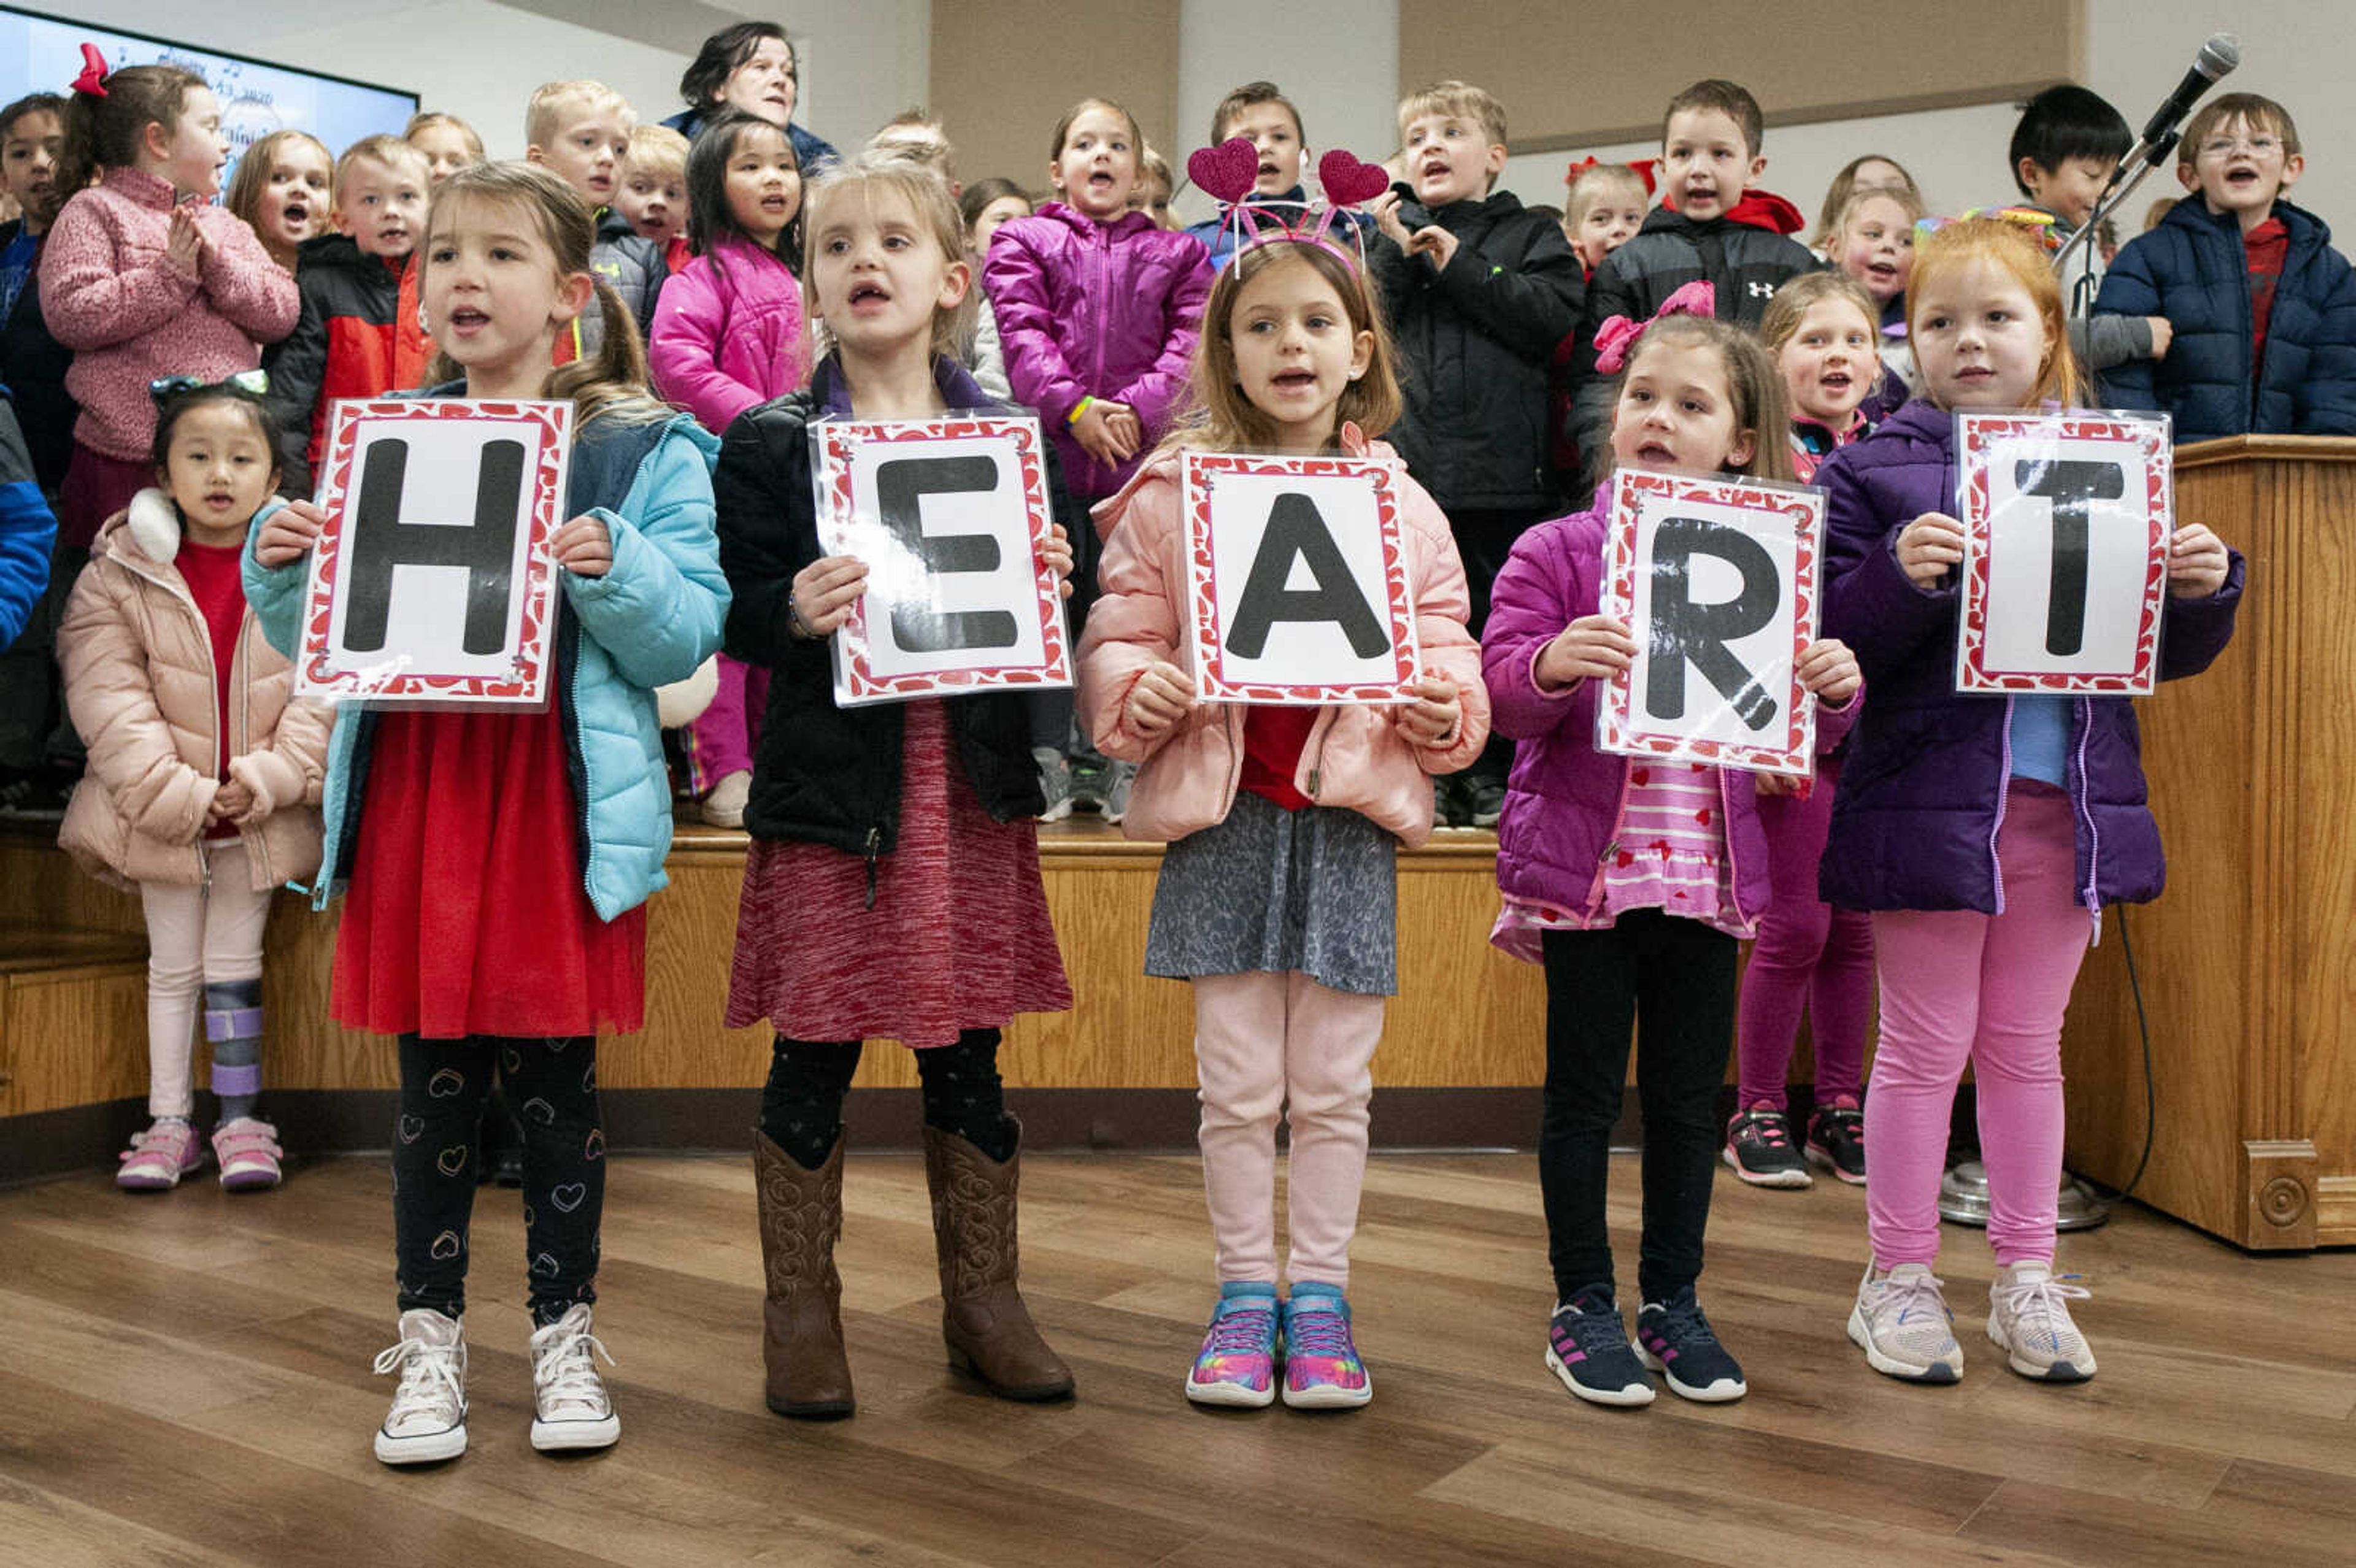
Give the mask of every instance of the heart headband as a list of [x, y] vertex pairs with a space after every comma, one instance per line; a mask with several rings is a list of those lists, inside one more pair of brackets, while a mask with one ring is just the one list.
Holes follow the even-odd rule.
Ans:
[[[1390, 178], [1379, 165], [1365, 164], [1345, 150], [1329, 150], [1320, 158], [1316, 171], [1324, 199], [1308, 201], [1297, 221], [1289, 222], [1269, 207], [1255, 207], [1248, 201], [1258, 177], [1258, 152], [1250, 140], [1237, 136], [1216, 145], [1195, 150], [1187, 159], [1188, 175], [1194, 185], [1220, 201], [1225, 210], [1224, 224], [1234, 231], [1236, 250], [1272, 242], [1314, 243], [1324, 247], [1358, 268], [1364, 257], [1344, 249], [1329, 236], [1341, 211], [1380, 196], [1389, 189]], [[1354, 246], [1361, 242], [1357, 224], [1347, 226]]]
[[70, 91], [76, 94], [104, 99], [108, 94], [103, 83], [111, 72], [103, 53], [92, 43], [85, 42], [80, 46], [85, 68], [71, 84]]
[[1612, 315], [1600, 325], [1593, 339], [1597, 352], [1595, 368], [1604, 375], [1616, 375], [1622, 371], [1648, 326], [1661, 320], [1679, 315], [1710, 317], [1715, 315], [1715, 286], [1708, 280], [1697, 280], [1680, 286], [1666, 298], [1653, 316], [1641, 323], [1623, 315]]
[[2043, 209], [2019, 206], [2001, 208], [1973, 208], [1953, 217], [1940, 216], [1926, 217], [1916, 221], [1914, 226], [1917, 235], [1927, 236], [1944, 228], [1975, 219], [1992, 219], [2010, 224], [2026, 231], [2050, 253], [2060, 251], [2062, 241], [2058, 232], [2058, 218]]

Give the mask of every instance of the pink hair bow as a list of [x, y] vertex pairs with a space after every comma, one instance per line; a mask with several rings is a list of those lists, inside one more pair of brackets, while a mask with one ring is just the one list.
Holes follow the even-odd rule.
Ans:
[[1697, 280], [1680, 286], [1668, 296], [1651, 318], [1640, 323], [1622, 315], [1610, 317], [1598, 328], [1594, 341], [1597, 352], [1596, 369], [1605, 375], [1620, 374], [1646, 329], [1655, 322], [1681, 314], [1709, 318], [1715, 315], [1715, 289], [1708, 280]]
[[104, 81], [110, 71], [104, 56], [97, 47], [88, 42], [80, 45], [85, 66], [83, 71], [71, 84], [70, 91], [77, 94], [101, 98], [107, 96]]

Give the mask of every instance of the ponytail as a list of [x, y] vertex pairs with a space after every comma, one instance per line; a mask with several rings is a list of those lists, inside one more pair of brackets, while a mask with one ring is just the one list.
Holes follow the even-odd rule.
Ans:
[[628, 308], [609, 283], [594, 275], [594, 304], [602, 317], [601, 346], [595, 354], [553, 368], [543, 386], [544, 397], [575, 403], [575, 430], [604, 415], [615, 415], [633, 423], [669, 419], [674, 411], [653, 398], [648, 389], [649, 372], [642, 339]]
[[77, 91], [70, 95], [64, 117], [63, 146], [55, 185], [60, 205], [108, 171], [135, 163], [147, 125], [159, 123], [168, 134], [175, 133], [188, 92], [207, 87], [204, 79], [193, 71], [169, 65], [144, 65], [122, 68], [104, 77], [100, 91]]

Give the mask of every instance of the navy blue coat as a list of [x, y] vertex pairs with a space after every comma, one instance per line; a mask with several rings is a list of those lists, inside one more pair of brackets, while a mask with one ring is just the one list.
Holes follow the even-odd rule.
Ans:
[[[1955, 692], [1954, 671], [1961, 592], [1952, 581], [1932, 590], [1916, 587], [1896, 561], [1896, 536], [1923, 512], [1956, 513], [1954, 415], [1918, 399], [1868, 437], [1831, 454], [1813, 480], [1828, 494], [1823, 635], [1847, 643], [1859, 659], [1869, 695], [1849, 740], [1819, 880], [1825, 901], [1847, 909], [1999, 912], [1996, 837], [2010, 770], [2010, 697]], [[2162, 891], [2164, 864], [2157, 824], [2148, 809], [2133, 700], [2123, 697], [2074, 698], [2067, 772], [2075, 824], [2075, 897], [2082, 905], [2147, 901]], [[2231, 639], [2245, 570], [2235, 551], [2224, 587], [2209, 599], [2168, 598], [2160, 628], [2160, 677], [2173, 679], [2206, 669]]]
[[2251, 371], [2253, 325], [2243, 239], [2234, 215], [2211, 213], [2198, 192], [2177, 203], [2156, 229], [2124, 246], [2109, 268], [2095, 305], [2096, 315], [2164, 315], [2174, 334], [2165, 358], [2134, 360], [2103, 375], [2104, 395], [2112, 407], [2167, 411], [2179, 443], [2246, 433], [2356, 435], [2356, 271], [2330, 244], [2330, 231], [2319, 218], [2280, 199], [2274, 209], [2289, 229], [2289, 245], [2269, 318], [2261, 379], [2254, 385]]

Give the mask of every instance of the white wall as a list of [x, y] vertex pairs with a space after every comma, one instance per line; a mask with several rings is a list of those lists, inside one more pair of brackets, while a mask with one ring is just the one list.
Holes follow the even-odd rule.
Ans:
[[[2229, 29], [2241, 37], [2242, 65], [2211, 90], [2257, 92], [2285, 104], [2297, 123], [2308, 165], [2292, 198], [2332, 225], [2343, 251], [2356, 240], [2356, 99], [2348, 89], [2351, 43], [2356, 43], [2356, 14], [2345, 0], [2264, 0], [2230, 6], [2222, 0], [2087, 0], [2088, 85], [2115, 102], [2136, 129], [2183, 76], [2211, 33]], [[2146, 181], [2143, 196], [2180, 195], [2170, 163]]]
[[[477, 126], [493, 157], [521, 155], [524, 107], [533, 88], [550, 79], [586, 77], [604, 80], [625, 94], [643, 119], [659, 119], [680, 108], [676, 88], [690, 57], [486, 0], [367, 0], [348, 9], [307, 0], [233, 0], [196, 10], [179, 0], [65, 0], [55, 14], [418, 92], [424, 107], [455, 113]], [[836, 143], [854, 143], [902, 107], [921, 101], [928, 78], [930, 0], [866, 0], [779, 6], [773, 2], [761, 7], [805, 46], [802, 123]]]

